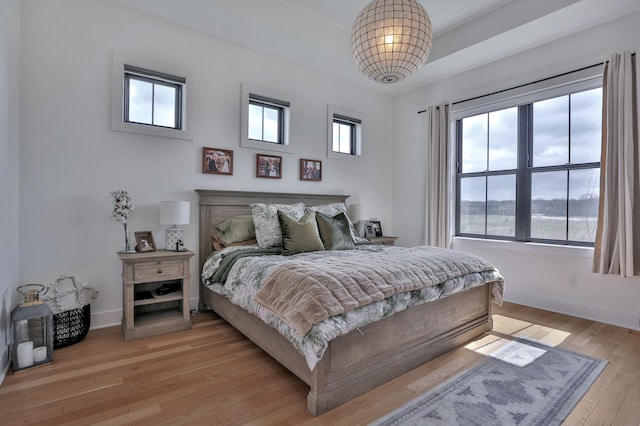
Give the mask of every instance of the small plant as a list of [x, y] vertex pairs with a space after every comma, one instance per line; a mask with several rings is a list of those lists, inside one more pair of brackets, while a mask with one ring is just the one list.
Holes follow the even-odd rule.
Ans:
[[132, 251], [130, 245], [130, 241], [127, 226], [127, 221], [131, 213], [134, 209], [134, 206], [130, 196], [128, 195], [127, 191], [121, 190], [116, 190], [111, 192], [114, 206], [113, 209], [112, 218], [123, 224], [125, 235], [125, 251], [128, 252]]

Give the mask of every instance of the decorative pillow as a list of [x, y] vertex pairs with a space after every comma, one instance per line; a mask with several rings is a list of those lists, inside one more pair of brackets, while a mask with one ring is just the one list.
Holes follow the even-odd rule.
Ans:
[[273, 204], [255, 203], [250, 205], [252, 211], [252, 215], [255, 226], [256, 237], [259, 247], [263, 248], [276, 247], [282, 246], [282, 233], [278, 219], [277, 211], [279, 210], [299, 220], [305, 214], [304, 203], [288, 204]]
[[318, 212], [316, 214], [316, 219], [321, 239], [323, 243], [325, 250], [345, 250], [354, 249], [355, 245], [349, 227], [349, 221], [345, 213], [341, 212], [332, 217], [326, 215]]
[[349, 228], [351, 235], [353, 241], [357, 243], [362, 242], [370, 242], [364, 238], [358, 236], [355, 231], [353, 224], [347, 215], [347, 209], [345, 203], [337, 202], [339, 203], [333, 203], [315, 206], [307, 206], [306, 209], [315, 211], [323, 214], [330, 217], [335, 217], [339, 213], [344, 213], [347, 219], [349, 224]]
[[324, 246], [319, 234], [317, 225], [315, 212], [309, 211], [302, 216], [299, 220], [283, 212], [278, 210], [277, 214], [280, 226], [282, 230], [282, 237], [283, 255], [290, 255], [298, 253], [324, 250]]
[[221, 240], [217, 234], [212, 234], [212, 244], [215, 251], [220, 251], [227, 247], [232, 246], [249, 245], [253, 245], [257, 244], [257, 240], [255, 238], [249, 240], [239, 241], [227, 244]]
[[219, 239], [227, 245], [237, 242], [240, 242], [256, 238], [254, 221], [252, 215], [240, 215], [227, 218], [216, 226], [217, 232]]

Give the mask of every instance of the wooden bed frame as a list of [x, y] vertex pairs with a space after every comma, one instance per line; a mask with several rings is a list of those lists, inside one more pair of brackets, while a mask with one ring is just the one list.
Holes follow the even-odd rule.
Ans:
[[[200, 308], [212, 309], [223, 318], [298, 377], [310, 387], [307, 402], [308, 410], [314, 415], [319, 415], [419, 366], [444, 353], [488, 332], [492, 327], [490, 307], [490, 283], [451, 296], [408, 309], [339, 337], [330, 342], [327, 350], [320, 362], [310, 371], [303, 356], [278, 332], [253, 315], [229, 302], [227, 298], [209, 290], [204, 284], [200, 286]], [[307, 205], [317, 205], [336, 202], [345, 202], [347, 195], [323, 195], [207, 190], [196, 190], [200, 200], [200, 227], [199, 248], [200, 270], [212, 250], [211, 236], [217, 224], [228, 217], [241, 214], [250, 214], [249, 204], [257, 202], [286, 204], [303, 202]]]

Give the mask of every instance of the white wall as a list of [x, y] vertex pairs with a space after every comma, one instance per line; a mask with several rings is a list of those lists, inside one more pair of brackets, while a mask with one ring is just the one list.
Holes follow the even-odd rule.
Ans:
[[[640, 13], [635, 13], [586, 31], [450, 78], [396, 98], [394, 102], [394, 160], [393, 205], [397, 206], [393, 212], [394, 231], [399, 237], [398, 244], [409, 246], [424, 243], [424, 167], [425, 149], [423, 119], [416, 111], [444, 102], [454, 102], [508, 88], [601, 62], [613, 53], [637, 49], [640, 45], [640, 33], [637, 29]], [[590, 273], [592, 250], [540, 246], [517, 243], [498, 243], [455, 239], [454, 247], [481, 255], [494, 263], [507, 279], [505, 300], [594, 319], [639, 330], [640, 306], [640, 278], [625, 279]]]
[[10, 312], [18, 298], [15, 289], [18, 285], [18, 257], [19, 237], [18, 232], [19, 214], [19, 170], [18, 166], [19, 152], [19, 84], [20, 78], [19, 63], [20, 8], [18, 2], [11, 0], [0, 0], [0, 201], [1, 205], [0, 212], [0, 367], [0, 384], [6, 373], [9, 362], [9, 348], [11, 331]]
[[[159, 226], [157, 208], [160, 200], [190, 200], [192, 204], [191, 225], [185, 227], [186, 247], [197, 251], [197, 199], [194, 188], [351, 194], [350, 203], [366, 203], [391, 231], [390, 197], [392, 176], [386, 160], [391, 157], [392, 99], [232, 44], [161, 22], [95, 0], [26, 0], [22, 2], [22, 55], [20, 163], [20, 279], [25, 282], [52, 282], [59, 274], [72, 274], [96, 287], [101, 293], [92, 305], [92, 326], [119, 323], [121, 316], [121, 266], [115, 252], [123, 247], [123, 227], [110, 219], [112, 204], [109, 194], [114, 189], [127, 189], [137, 207], [130, 218], [131, 230], [151, 230], [158, 246], [164, 246], [164, 227]], [[120, 51], [190, 68], [194, 76], [188, 88], [192, 103], [194, 141], [173, 140], [111, 131], [111, 51]], [[255, 178], [255, 150], [240, 147], [240, 101], [243, 82], [295, 95], [292, 132], [298, 152], [283, 155], [283, 178], [279, 180]], [[326, 159], [326, 125], [327, 103], [365, 114], [365, 158], [363, 162]], [[202, 146], [234, 149], [234, 176], [201, 174]], [[298, 158], [323, 160], [323, 182], [301, 182], [298, 177]], [[195, 306], [199, 277], [197, 256], [192, 260], [191, 279], [192, 306]]]

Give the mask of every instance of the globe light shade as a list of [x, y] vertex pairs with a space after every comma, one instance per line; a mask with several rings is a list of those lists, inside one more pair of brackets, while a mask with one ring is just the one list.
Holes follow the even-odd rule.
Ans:
[[379, 83], [391, 83], [400, 82], [417, 71], [427, 60], [432, 44], [432, 34], [430, 18], [424, 7], [415, 0], [374, 0], [363, 9], [357, 17], [353, 26], [351, 40], [351, 48], [353, 57], [359, 70], [373, 80]]

